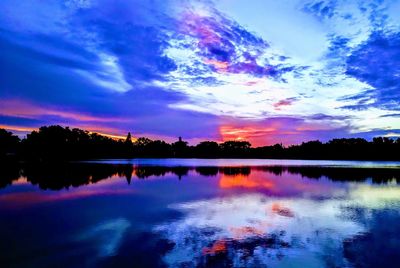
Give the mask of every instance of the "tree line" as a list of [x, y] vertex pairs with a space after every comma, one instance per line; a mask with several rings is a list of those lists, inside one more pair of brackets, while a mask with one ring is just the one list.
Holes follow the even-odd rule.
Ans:
[[325, 143], [317, 140], [305, 142], [297, 145], [285, 146], [278, 144], [268, 146], [254, 147], [247, 141], [227, 141], [220, 143], [212, 141], [203, 141], [192, 147], [180, 138], [177, 142], [170, 143], [160, 140], [152, 140], [145, 137], [141, 137], [133, 141], [130, 132], [125, 139], [115, 139], [86, 131], [81, 129], [65, 127], [55, 125], [42, 127], [37, 131], [33, 131], [22, 139], [10, 132], [0, 128], [0, 159], [13, 159], [29, 161], [77, 160], [111, 158], [167, 158], [171, 157], [182, 158], [260, 158], [283, 159], [316, 159], [349, 160], [400, 160], [400, 138], [394, 139], [386, 137], [377, 137], [370, 141], [360, 138], [351, 138], [333, 139]]

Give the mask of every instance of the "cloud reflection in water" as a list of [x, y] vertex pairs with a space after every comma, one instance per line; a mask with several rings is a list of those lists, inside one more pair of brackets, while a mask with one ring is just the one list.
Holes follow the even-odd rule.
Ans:
[[106, 257], [115, 255], [118, 250], [118, 248], [122, 241], [125, 233], [130, 226], [130, 222], [126, 219], [122, 218], [115, 219], [100, 223], [96, 226], [84, 232], [77, 237], [77, 241], [87, 241], [94, 240], [99, 242], [95, 243], [98, 247], [98, 257]]
[[341, 208], [346, 202], [342, 200], [329, 200], [321, 201], [309, 199], [272, 198], [259, 193], [252, 193], [172, 205], [173, 209], [183, 212], [185, 216], [177, 221], [158, 226], [156, 230], [175, 243], [175, 247], [165, 255], [165, 262], [171, 267], [176, 267], [185, 263], [192, 267], [203, 263], [210, 264], [215, 261], [236, 267], [266, 265], [272, 265], [277, 263], [291, 265], [300, 265], [304, 262], [309, 267], [319, 267], [324, 266], [327, 256], [336, 261], [336, 265], [342, 266], [346, 264], [343, 259], [334, 256], [342, 253], [342, 240], [366, 231], [363, 226], [351, 220], [341, 217]]

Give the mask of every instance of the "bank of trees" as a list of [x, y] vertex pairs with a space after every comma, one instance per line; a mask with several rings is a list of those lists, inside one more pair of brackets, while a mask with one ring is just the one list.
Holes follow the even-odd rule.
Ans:
[[400, 139], [393, 139], [385, 137], [376, 137], [371, 142], [361, 138], [341, 139], [334, 139], [326, 143], [318, 141], [311, 141], [286, 147], [280, 144], [253, 148], [248, 141], [228, 141], [221, 143], [210, 141], [204, 141], [194, 146], [190, 146], [180, 138], [175, 143], [170, 143], [160, 140], [153, 140], [143, 137], [133, 141], [129, 132], [126, 139], [117, 140], [80, 129], [57, 126], [46, 126], [28, 134], [26, 138], [22, 139], [5, 130], [0, 128], [0, 158], [7, 159], [13, 158], [21, 160], [49, 161], [56, 160], [75, 160], [109, 158], [159, 157], [161, 158], [172, 157], [217, 158], [260, 158], [305, 159], [381, 160], [400, 160]]

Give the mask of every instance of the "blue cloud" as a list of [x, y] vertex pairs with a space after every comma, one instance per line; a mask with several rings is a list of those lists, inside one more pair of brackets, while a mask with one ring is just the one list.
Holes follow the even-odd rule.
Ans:
[[212, 16], [204, 16], [192, 12], [183, 19], [179, 38], [182, 42], [188, 35], [196, 40], [188, 47], [174, 44], [176, 48], [190, 49], [196, 52], [199, 58], [205, 61], [196, 63], [184, 68], [184, 70], [190, 70], [190, 75], [203, 75], [213, 73], [222, 70], [229, 73], [242, 73], [257, 77], [264, 77], [268, 76], [271, 79], [281, 79], [282, 74], [293, 71], [294, 67], [283, 63], [288, 57], [276, 55], [275, 60], [279, 60], [282, 64], [271, 64], [263, 55], [271, 46], [264, 40], [229, 18], [215, 9], [211, 8], [212, 12]]
[[336, 6], [336, 1], [313, 1], [315, 2], [306, 3], [303, 9], [306, 13], [307, 12], [314, 14], [316, 16], [321, 19], [330, 18], [334, 16], [334, 14]]
[[385, 34], [381, 32], [376, 32], [364, 43], [359, 46], [347, 59], [347, 65], [346, 74], [354, 77], [361, 81], [371, 85], [374, 89], [351, 98], [359, 100], [359, 106], [365, 105], [378, 107], [386, 109], [400, 110], [400, 65], [398, 64], [400, 61], [400, 33]]
[[314, 120], [344, 120], [352, 118], [350, 117], [352, 116], [342, 115], [328, 115], [320, 113], [319, 114], [315, 114], [308, 117], [309, 119]]
[[382, 117], [395, 117], [398, 118], [396, 117], [400, 118], [400, 113], [396, 114], [388, 114], [380, 116]]
[[[296, 54], [284, 55], [286, 46], [278, 47], [272, 31], [271, 40], [267, 33], [253, 32], [249, 25], [240, 24], [217, 9], [213, 1], [194, 0], [184, 1], [165, 0], [41, 1], [39, 5], [35, 0], [18, 1], [4, 0], [0, 4], [0, 50], [0, 99], [5, 100], [16, 100], [27, 101], [34, 106], [85, 114], [89, 116], [127, 119], [123, 122], [101, 122], [102, 126], [128, 131], [161, 135], [197, 137], [203, 136], [218, 138], [219, 127], [225, 116], [235, 115], [235, 120], [247, 117], [245, 109], [262, 118], [277, 116], [269, 110], [276, 96], [268, 97], [262, 96], [262, 91], [268, 92], [269, 88], [263, 81], [271, 82], [271, 90], [283, 91], [281, 105], [286, 106], [288, 115], [306, 120], [333, 121], [352, 119], [345, 116], [333, 116], [311, 113], [300, 115], [290, 109], [291, 96], [304, 96], [294, 100], [300, 108], [306, 96], [322, 105], [326, 99], [321, 92], [333, 84], [344, 91], [348, 85], [340, 79], [354, 78], [373, 87], [358, 94], [342, 97], [338, 102], [351, 100], [354, 105], [343, 106], [354, 114], [359, 110], [377, 107], [394, 110], [400, 110], [399, 71], [399, 57], [400, 38], [399, 33], [389, 32], [383, 28], [387, 22], [380, 1], [360, 3], [359, 7], [374, 32], [366, 41], [355, 47], [360, 36], [342, 35], [341, 31], [325, 33], [331, 46], [317, 69], [308, 58]], [[344, 15], [342, 3], [318, 0], [309, 2], [304, 9], [306, 14], [288, 12], [286, 16], [296, 14], [305, 15], [304, 27], [314, 28], [305, 32], [311, 41], [303, 42], [300, 50], [313, 43], [315, 29], [324, 31], [338, 18], [353, 22], [360, 18], [357, 10]], [[75, 119], [46, 113], [35, 118], [0, 117], [0, 123], [14, 124], [28, 126], [51, 123], [80, 123]], [[293, 36], [298, 36], [290, 28], [297, 29], [289, 20], [287, 25], [271, 24], [283, 35], [279, 42], [293, 43]], [[253, 112], [251, 100], [243, 99], [243, 107], [236, 109], [247, 91], [256, 104]], [[198, 111], [208, 111], [220, 116], [185, 110], [195, 106]], [[324, 135], [345, 134], [348, 129], [344, 128]], [[219, 103], [228, 106], [224, 108], [207, 109]], [[203, 5], [205, 10], [193, 8], [192, 3]], [[397, 113], [393, 111], [386, 116], [397, 117]], [[237, 88], [230, 91], [229, 82]], [[307, 21], [312, 13], [312, 24]], [[323, 111], [334, 114], [338, 111]], [[213, 86], [218, 94], [213, 94]]]
[[[163, 54], [167, 38], [164, 32], [154, 27], [126, 22], [121, 24], [107, 17], [94, 19], [92, 15], [88, 15], [89, 10], [79, 12], [81, 18], [75, 17], [71, 19], [68, 30], [73, 31], [66, 35], [56, 32], [49, 33], [0, 30], [0, 48], [2, 52], [0, 59], [1, 85], [0, 98], [26, 100], [35, 105], [57, 108], [95, 116], [116, 117], [129, 120], [125, 122], [115, 122], [97, 123], [99, 127], [118, 129], [122, 132], [149, 133], [156, 135], [196, 137], [218, 133], [215, 116], [199, 113], [171, 109], [169, 105], [186, 99], [183, 94], [150, 85], [152, 80], [162, 80], [167, 73], [175, 69], [175, 63]], [[113, 79], [112, 75], [108, 77], [100, 53], [117, 57], [119, 66], [127, 82], [133, 86], [132, 90], [121, 94], [106, 89], [76, 71], [93, 74], [101, 80]], [[56, 116], [46, 115], [34, 119], [19, 117], [0, 117], [1, 124], [36, 127], [47, 124], [78, 124], [71, 118], [60, 118]], [[89, 31], [94, 36], [94, 40], [87, 40], [85, 33]], [[204, 81], [211, 83], [216, 82], [205, 77]], [[164, 124], [169, 121], [181, 123]], [[193, 122], [192, 126], [182, 122]]]
[[43, 125], [48, 124], [48, 121], [38, 119], [26, 118], [17, 117], [11, 116], [6, 116], [0, 115], [0, 120], [1, 124], [7, 125], [11, 125], [29, 127], [36, 127], [39, 125]]
[[100, 49], [108, 52], [114, 55], [118, 55], [119, 62], [123, 70], [125, 77], [129, 83], [133, 83], [143, 81], [158, 80], [162, 80], [165, 74], [176, 69], [175, 63], [170, 59], [163, 55], [163, 50], [167, 45], [166, 40], [168, 39], [166, 35], [154, 27], [130, 24], [124, 25], [116, 24], [112, 24], [100, 21], [96, 21], [86, 27], [95, 27], [100, 40], [101, 40]]

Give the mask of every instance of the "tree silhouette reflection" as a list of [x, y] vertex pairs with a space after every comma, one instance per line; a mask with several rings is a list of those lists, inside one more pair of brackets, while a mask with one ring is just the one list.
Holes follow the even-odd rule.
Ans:
[[232, 167], [204, 167], [168, 166], [136, 166], [129, 164], [78, 163], [40, 164], [34, 164], [30, 163], [20, 164], [15, 162], [4, 165], [0, 171], [0, 189], [10, 185], [21, 177], [26, 177], [27, 181], [34, 185], [38, 185], [42, 189], [58, 190], [81, 186], [96, 183], [114, 176], [125, 178], [129, 185], [134, 178], [141, 179], [145, 179], [153, 177], [163, 177], [169, 174], [176, 175], [179, 180], [184, 178], [190, 172], [194, 172], [202, 176], [215, 176], [222, 175], [241, 178], [244, 178], [251, 175], [252, 171], [262, 172], [276, 176], [283, 177], [287, 174], [298, 175], [305, 178], [312, 179], [317, 179], [326, 178], [333, 181], [349, 181], [360, 182], [369, 180], [373, 183], [399, 183], [400, 179], [400, 169], [390, 168], [366, 168], [344, 167], [298, 166], [270, 166], [252, 167], [248, 166]]
[[20, 177], [21, 173], [20, 166], [17, 162], [11, 161], [13, 162], [6, 162], [5, 161], [0, 169], [0, 189], [8, 186], [12, 184], [12, 182], [16, 180]]

